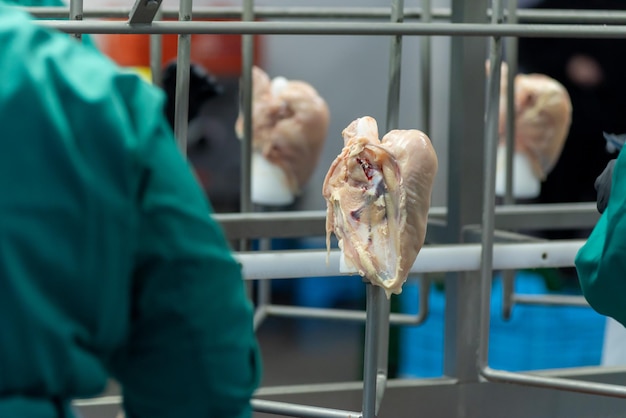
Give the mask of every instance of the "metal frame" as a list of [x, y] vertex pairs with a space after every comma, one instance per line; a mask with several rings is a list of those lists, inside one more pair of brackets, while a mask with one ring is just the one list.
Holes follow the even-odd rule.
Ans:
[[186, 22], [155, 22], [148, 26], [136, 27], [128, 25], [127, 22], [86, 20], [76, 21], [44, 20], [37, 22], [43, 26], [70, 33], [115, 34], [264, 34], [287, 35], [350, 35], [405, 36], [502, 37], [546, 37], [569, 38], [619, 38], [626, 37], [626, 28], [621, 21], [616, 25], [594, 24], [583, 25], [567, 24], [529, 24], [525, 23], [492, 25], [488, 23], [441, 23], [437, 22], [423, 23], [408, 22], [400, 23], [378, 23], [374, 25], [364, 22], [270, 22], [264, 21], [247, 22], [243, 21], [231, 22], [204, 22], [200, 21]]
[[[358, 412], [253, 399], [254, 410], [290, 416], [313, 417], [376, 417], [386, 387], [437, 385], [467, 385], [486, 381], [511, 383], [626, 398], [626, 387], [543, 375], [514, 373], [490, 369], [488, 361], [490, 294], [493, 269], [570, 266], [583, 241], [497, 243], [500, 229], [592, 226], [597, 218], [593, 204], [512, 206], [510, 172], [505, 206], [494, 207], [495, 159], [499, 78], [499, 63], [503, 61], [502, 38], [509, 37], [509, 48], [515, 49], [515, 37], [626, 37], [626, 12], [517, 10], [513, 5], [505, 10], [501, 0], [494, 0], [490, 10], [487, 0], [452, 0], [452, 9], [431, 9], [430, 0], [423, 0], [423, 8], [405, 8], [403, 0], [391, 0], [389, 8], [254, 8], [254, 0], [245, 0], [242, 7], [194, 8], [194, 16], [202, 18], [221, 17], [237, 18], [241, 21], [217, 22], [192, 21], [192, 0], [181, 0], [177, 22], [158, 22], [160, 18], [175, 17], [175, 10], [154, 10], [156, 0], [138, 0], [133, 9], [83, 9], [82, 0], [71, 0], [68, 8], [27, 8], [35, 16], [53, 18], [71, 16], [69, 21], [56, 20], [40, 21], [41, 25], [65, 31], [80, 39], [80, 34], [153, 34], [152, 53], [159, 51], [160, 34], [178, 34], [179, 42], [175, 132], [181, 151], [186, 151], [188, 82], [184, 69], [189, 68], [190, 34], [242, 34], [244, 128], [241, 214], [217, 215], [229, 237], [242, 240], [238, 257], [243, 266], [245, 278], [262, 282], [256, 326], [268, 315], [366, 321], [364, 382], [283, 388], [261, 388], [257, 395], [296, 392], [314, 392], [331, 388], [363, 388], [362, 412]], [[452, 36], [451, 95], [448, 208], [432, 208], [428, 239], [444, 245], [425, 245], [411, 272], [446, 272], [446, 339], [444, 367], [446, 378], [411, 381], [386, 380], [386, 340], [389, 324], [419, 324], [428, 314], [428, 298], [423, 290], [418, 316], [389, 314], [389, 305], [379, 288], [368, 286], [366, 311], [321, 310], [272, 305], [267, 282], [271, 279], [339, 275], [339, 253], [331, 250], [328, 265], [324, 251], [272, 251], [266, 238], [323, 234], [323, 212], [254, 213], [250, 198], [252, 36], [260, 34], [307, 35], [375, 35], [391, 37], [386, 129], [392, 129], [398, 122], [402, 36], [422, 36], [423, 127], [430, 125], [430, 36]], [[530, 298], [513, 294], [511, 285], [507, 286], [505, 317], [514, 303], [585, 305], [581, 298]], [[487, 51], [485, 39], [491, 38], [489, 57], [493, 69], [486, 93], [477, 81]], [[77, 401], [76, 405], [102, 405], [120, 402], [119, 396]], [[263, 251], [247, 252], [247, 239], [264, 238]], [[85, 18], [119, 18], [127, 21], [81, 20]], [[158, 72], [159, 57], [152, 56], [151, 66]], [[463, 174], [469, 172], [480, 173], [472, 182]], [[470, 243], [478, 230], [481, 243]], [[514, 130], [511, 119], [507, 123], [509, 133]], [[388, 20], [373, 24], [365, 20]], [[266, 21], [254, 21], [256, 15]], [[482, 194], [482, 203], [474, 197]]]

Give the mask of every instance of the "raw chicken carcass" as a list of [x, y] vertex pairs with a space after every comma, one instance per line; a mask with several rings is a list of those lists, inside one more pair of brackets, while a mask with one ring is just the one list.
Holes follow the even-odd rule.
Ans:
[[[540, 181], [544, 180], [553, 168], [558, 160], [565, 142], [571, 122], [572, 104], [568, 93], [564, 86], [554, 79], [543, 74], [517, 74], [514, 79], [515, 85], [514, 107], [515, 111], [515, 152], [527, 156], [534, 176]], [[500, 144], [504, 147], [506, 132], [506, 116], [507, 82], [508, 66], [503, 62], [500, 94], [499, 125]]]
[[433, 181], [438, 165], [436, 154], [427, 135], [418, 130], [392, 130], [379, 140], [377, 122], [367, 115], [354, 121], [343, 131], [344, 147], [332, 164], [323, 183], [323, 195], [327, 203], [326, 234], [327, 248], [330, 249], [330, 236], [332, 232], [337, 236], [339, 245], [348, 266], [356, 269], [364, 278], [384, 289], [388, 298], [392, 294], [399, 294], [411, 268], [424, 242]]
[[[265, 172], [279, 173], [280, 184], [270, 184], [271, 188], [284, 187], [292, 196], [297, 196], [308, 181], [318, 162], [327, 134], [329, 122], [329, 111], [326, 102], [311, 85], [303, 81], [289, 80], [283, 77], [270, 78], [263, 70], [255, 66], [252, 69], [253, 104], [252, 119], [253, 176], [260, 176]], [[239, 138], [243, 138], [244, 115], [240, 112], [235, 124], [235, 129]]]

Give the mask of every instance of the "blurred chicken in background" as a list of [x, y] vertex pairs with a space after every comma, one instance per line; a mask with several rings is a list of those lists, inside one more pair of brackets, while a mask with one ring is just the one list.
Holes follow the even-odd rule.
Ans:
[[[513, 195], [518, 198], [536, 198], [540, 192], [540, 184], [552, 170], [560, 157], [571, 124], [572, 112], [572, 104], [568, 93], [561, 83], [543, 74], [533, 73], [531, 74], [517, 74], [514, 79], [514, 98], [515, 120], [514, 150]], [[507, 97], [508, 66], [504, 62], [502, 66], [499, 111], [499, 127], [500, 143], [498, 151], [497, 191], [500, 196], [505, 192]]]
[[[329, 123], [329, 110], [326, 102], [311, 85], [303, 81], [289, 80], [283, 77], [270, 78], [263, 70], [255, 66], [252, 70], [253, 107], [252, 112], [252, 146], [253, 150], [252, 169], [252, 199], [255, 203], [273, 205], [288, 205], [298, 196], [316, 168], [327, 134]], [[235, 130], [240, 140], [244, 135], [244, 116], [241, 110], [235, 124]]]
[[[591, 202], [596, 200], [595, 179], [614, 156], [607, 152], [603, 132], [620, 134], [626, 131], [626, 101], [626, 80], [623, 75], [626, 57], [618, 51], [626, 49], [626, 39], [554, 38], [529, 38], [519, 38], [519, 71], [527, 73], [533, 72], [545, 74], [559, 81], [567, 90], [573, 105], [572, 121], [567, 140], [558, 162], [542, 184], [537, 203]], [[535, 0], [529, 5], [527, 0], [519, 6], [531, 6], [538, 9], [625, 10], [626, 6], [621, 0]], [[588, 236], [589, 230], [563, 230], [559, 231], [546, 231], [541, 235], [550, 239], [577, 238]]]

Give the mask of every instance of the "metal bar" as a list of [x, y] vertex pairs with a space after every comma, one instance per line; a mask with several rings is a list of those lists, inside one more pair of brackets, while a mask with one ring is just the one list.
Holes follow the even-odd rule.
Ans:
[[[360, 391], [363, 387], [363, 381], [352, 381], [350, 382], [338, 382], [311, 384], [276, 386], [259, 388], [255, 393], [256, 397], [267, 396], [305, 394], [331, 392]], [[446, 377], [438, 377], [434, 378], [404, 379], [389, 379], [386, 386], [391, 389], [413, 387], [453, 385], [459, 382], [454, 379]]]
[[[431, 97], [431, 38], [428, 36], [423, 36], [420, 41], [420, 47], [421, 93], [421, 108], [422, 112], [421, 119], [422, 123], [421, 130], [430, 135]], [[423, 12], [420, 20], [425, 23], [430, 23], [433, 19], [431, 0], [422, 0], [422, 4]]]
[[[367, 300], [364, 373], [363, 417], [372, 418], [377, 416], [385, 393], [387, 379], [390, 314], [390, 301], [381, 288], [367, 285]], [[399, 124], [401, 72], [402, 62], [402, 36], [396, 35], [391, 38], [389, 63], [387, 109], [385, 133], [397, 128]], [[403, 23], [404, 0], [392, 0], [391, 5], [391, 22]]]
[[481, 369], [481, 375], [489, 381], [495, 382], [517, 384], [527, 386], [531, 386], [570, 391], [589, 394], [606, 396], [622, 398], [626, 398], [626, 386], [616, 385], [577, 380], [567, 378], [549, 377], [523, 373], [518, 373], [492, 369], [488, 367]]
[[596, 208], [595, 203], [584, 203], [560, 204], [548, 204], [497, 206], [495, 210], [495, 225], [497, 229], [511, 230], [526, 229], [524, 230], [545, 229], [553, 230], [560, 229], [593, 227], [600, 216]]
[[513, 299], [517, 304], [551, 306], [566, 306], [585, 307], [589, 307], [589, 304], [583, 296], [555, 295], [546, 295], [540, 296], [532, 295], [514, 294]]
[[[506, 45], [506, 59], [508, 66], [507, 82], [506, 121], [506, 175], [504, 204], [514, 204], [513, 189], [513, 162], [515, 138], [515, 103], [514, 99], [515, 95], [515, 78], [517, 71], [517, 38], [509, 37], [505, 39]], [[508, 22], [516, 25], [517, 21], [516, 8], [517, 10], [517, 1], [508, 1]]]
[[[268, 279], [287, 279], [307, 277], [349, 276], [339, 272], [340, 250], [333, 250], [327, 255], [326, 251], [320, 250], [310, 251], [285, 251], [234, 253], [243, 268], [243, 274], [247, 280]], [[510, 243], [494, 244], [493, 270], [563, 267], [573, 266], [576, 254], [585, 242], [584, 239], [525, 243]], [[418, 257], [410, 270], [412, 274], [444, 272], [477, 271], [481, 268], [481, 244], [450, 244], [426, 246], [422, 248]]]
[[[499, 141], [498, 125], [499, 121], [499, 102], [501, 78], [501, 67], [503, 56], [501, 37], [491, 38], [489, 60], [491, 70], [487, 82], [487, 100], [485, 112], [485, 137], [484, 150], [485, 156], [483, 198], [481, 252], [480, 273], [480, 316], [479, 347], [477, 361], [480, 368], [488, 364], [488, 352], [490, 317], [490, 299], [493, 273], [495, 216], [495, 184], [497, 149]], [[492, 5], [493, 9], [492, 24], [501, 24], [503, 16], [502, 0], [493, 0]]]
[[[268, 306], [259, 306], [261, 307], [257, 307], [254, 313], [253, 320], [253, 329], [256, 331], [263, 322], [269, 315], [269, 311]], [[270, 281], [269, 280], [265, 280], [258, 283], [261, 285], [264, 283], [268, 283], [269, 285]]]
[[[399, 34], [391, 38], [389, 65], [388, 80], [387, 112], [386, 117], [386, 132], [398, 128], [399, 122], [400, 89], [401, 79], [402, 55], [402, 38]], [[404, 0], [393, 0], [391, 8], [391, 23], [403, 23], [403, 14]]]
[[136, 0], [132, 8], [130, 13], [128, 22], [130, 25], [139, 24], [151, 24], [155, 17], [160, 7], [162, 0]]
[[[176, 78], [175, 110], [174, 125], [174, 129], [177, 142], [180, 151], [186, 155], [187, 149], [188, 120], [189, 100], [190, 74], [190, 64], [191, 38], [190, 34], [179, 34], [178, 39]], [[191, 24], [192, 0], [180, 0], [179, 22], [175, 22], [184, 25]], [[166, 24], [164, 21], [159, 23]], [[140, 26], [143, 27], [152, 27], [150, 26]]]
[[[252, 211], [253, 207], [251, 199], [251, 171], [252, 137], [252, 105], [253, 99], [252, 91], [253, 87], [252, 83], [253, 49], [254, 36], [249, 34], [244, 34], [241, 41], [242, 55], [242, 76], [240, 84], [241, 110], [244, 116], [243, 133], [243, 138], [241, 138], [241, 160], [240, 211], [244, 213]], [[254, 21], [254, 0], [245, 0], [243, 5], [244, 7], [241, 17], [245, 24]]]
[[354, 412], [328, 408], [301, 405], [258, 399], [252, 399], [251, 402], [253, 410], [258, 412], [267, 413], [285, 416], [289, 416], [305, 418], [359, 418], [362, 416], [360, 412]]
[[[264, 20], [276, 18], [281, 19], [287, 18], [300, 19], [365, 19], [388, 20], [391, 14], [388, 7], [280, 7], [262, 6], [255, 9], [255, 14]], [[522, 9], [517, 12], [518, 20], [522, 23], [609, 24], [626, 24], [626, 12], [613, 10]], [[242, 14], [242, 7], [221, 7], [217, 6], [205, 7], [200, 6], [193, 9], [194, 16], [200, 19], [238, 19]], [[117, 7], [91, 8], [84, 9], [84, 18], [127, 19], [131, 9]], [[20, 7], [37, 18], [63, 18], [69, 15], [68, 7]], [[405, 10], [405, 19], [419, 19], [423, 20], [428, 10], [408, 6]], [[451, 16], [451, 8], [433, 8], [430, 14], [437, 20], [449, 20]], [[178, 10], [169, 8], [164, 10], [164, 17], [169, 19], [178, 17]], [[510, 15], [506, 14], [507, 22]]]
[[[274, 386], [261, 387], [253, 394], [256, 397], [307, 394], [331, 392], [337, 392], [358, 391], [362, 390], [363, 385], [363, 381], [350, 381], [346, 382], [338, 382], [296, 385]], [[390, 388], [404, 388], [430, 386], [438, 386], [453, 385], [458, 383], [455, 379], [451, 379], [446, 377], [437, 377], [435, 378], [405, 379], [389, 379], [387, 385]], [[117, 395], [115, 396], [103, 396], [94, 398], [78, 399], [72, 402], [73, 406], [80, 407], [91, 407], [120, 405], [122, 401], [122, 397]], [[359, 411], [353, 418], [359, 417], [361, 413]]]
[[72, 405], [79, 407], [107, 406], [110, 405], [120, 405], [122, 402], [122, 397], [118, 395], [112, 396], [104, 396], [93, 398], [84, 399], [80, 399], [72, 401]]
[[[357, 310], [318, 308], [271, 304], [266, 307], [267, 315], [281, 317], [337, 320], [359, 322], [363, 322], [367, 319], [365, 311]], [[418, 315], [391, 313], [389, 316], [389, 323], [395, 325], [420, 325], [425, 319], [426, 315], [422, 307], [423, 297], [420, 292], [420, 305]], [[428, 302], [428, 292], [425, 297], [427, 305]]]
[[614, 10], [588, 10], [548, 9], [539, 10], [525, 9], [520, 9], [517, 13], [519, 21], [525, 23], [558, 23], [581, 24], [622, 24], [626, 23], [626, 12]]
[[[386, 7], [281, 7], [261, 6], [255, 8], [255, 15], [265, 20], [275, 18], [282, 19], [286, 18], [303, 19], [363, 19], [390, 20], [390, 9]], [[218, 19], [239, 19], [243, 12], [241, 7], [218, 6], [204, 7], [194, 7], [193, 13], [196, 18], [205, 19], [209, 18]], [[92, 18], [118, 18], [125, 19], [129, 14], [129, 8], [107, 7], [105, 8], [90, 8], [85, 11], [85, 17]], [[20, 7], [35, 16], [42, 18], [60, 18], [68, 16], [68, 7]], [[433, 17], [439, 19], [445, 19], [449, 17], [450, 12], [449, 8], [434, 8], [432, 12]], [[418, 19], [422, 18], [422, 12], [420, 8], [405, 8], [405, 14], [406, 18]], [[164, 9], [164, 18], [174, 18], [178, 16], [178, 10], [170, 9]]]
[[[83, 18], [83, 0], [70, 0], [69, 11], [69, 19], [73, 21], [81, 21]], [[79, 40], [83, 39], [79, 32], [71, 33], [71, 36]]]
[[[511, 205], [515, 203], [513, 192], [513, 185], [514, 181], [513, 174], [513, 164], [515, 137], [515, 79], [517, 72], [518, 65], [517, 60], [517, 46], [518, 40], [514, 37], [506, 37], [505, 42], [506, 61], [508, 65], [506, 101], [506, 157], [505, 188], [504, 205]], [[502, 272], [502, 317], [506, 320], [510, 319], [513, 306], [513, 299], [515, 275], [515, 271], [508, 270]], [[517, 1], [508, 0], [507, 21], [512, 24], [517, 24]]]
[[485, 37], [500, 36], [572, 38], [594, 38], [601, 39], [626, 37], [626, 26], [555, 24], [505, 24], [495, 25], [479, 23], [442, 23], [434, 22], [426, 24], [419, 22], [389, 23], [379, 23], [375, 25], [365, 22], [273, 22], [265, 21], [243, 22], [230, 21], [156, 22], [148, 26], [129, 26], [126, 22], [110, 21], [80, 21], [36, 20], [36, 24], [69, 33], [120, 34], [235, 34], [318, 35], [425, 36]]
[[[340, 382], [262, 387], [255, 392], [255, 397], [291, 395], [336, 392], [358, 391], [362, 389], [363, 381]], [[621, 368], [591, 367], [574, 368], [533, 371], [531, 376], [556, 378], [560, 380], [564, 378], [572, 379], [577, 378], [589, 379], [590, 378], [602, 380], [615, 375], [623, 375], [625, 370]], [[435, 378], [403, 379], [388, 379], [388, 388], [392, 389], [399, 388], [412, 388], [457, 385], [459, 381], [446, 377], [439, 377]], [[121, 396], [102, 396], [94, 398], [78, 399], [73, 401], [72, 405], [78, 407], [92, 407], [120, 405], [122, 400]]]
[[[494, 230], [494, 241], [498, 243], [532, 242], [548, 241], [546, 239], [520, 233], [498, 230]], [[480, 225], [472, 225], [465, 228], [464, 233], [464, 242], [472, 243], [481, 241], [483, 232]]]
[[363, 389], [363, 418], [375, 418], [377, 415], [378, 393], [378, 366], [381, 335], [381, 325], [378, 320], [386, 308], [379, 303], [386, 297], [382, 288], [367, 283], [366, 288], [366, 314], [365, 337], [364, 360]]
[[[214, 214], [215, 218], [221, 225], [229, 239], [273, 237], [285, 237], [324, 236], [326, 211], [305, 211], [262, 213], [242, 213]], [[496, 228], [503, 230], [563, 229], [593, 227], [599, 218], [595, 203], [546, 204], [502, 206], [496, 206]], [[448, 212], [445, 207], [432, 207], [429, 212], [429, 221], [427, 234], [431, 234], [433, 226], [445, 227], [444, 221]]]
[[[255, 314], [253, 320], [253, 328], [257, 330], [269, 313], [268, 307], [271, 303], [271, 280], [264, 280], [257, 283], [257, 302]], [[264, 238], [259, 241], [259, 251], [272, 251], [271, 239]]]
[[382, 289], [380, 289], [377, 295], [379, 308], [376, 319], [379, 332], [375, 342], [378, 346], [377, 353], [376, 366], [375, 403], [374, 416], [378, 416], [387, 386], [388, 372], [389, 335], [390, 319], [390, 300], [387, 298]]
[[[163, 49], [162, 42], [162, 35], [156, 34], [152, 34], [150, 37], [150, 63], [151, 75], [152, 83], [157, 86], [161, 86], [162, 82], [162, 53]], [[157, 21], [162, 19], [163, 13], [161, 8], [159, 8], [154, 16], [154, 20]]]
[[[485, 94], [483, 81], [485, 76], [484, 65], [486, 53], [485, 39], [456, 37], [450, 41], [449, 107], [448, 112], [449, 123], [447, 197], [448, 210], [446, 216], [447, 238], [446, 242], [457, 243], [465, 240], [464, 230], [467, 226], [480, 224], [481, 201], [475, 197], [481, 196], [483, 159], [483, 127], [480, 121], [484, 118], [483, 105]], [[444, 333], [444, 374], [466, 382], [478, 381], [478, 372], [475, 359], [478, 327], [476, 308], [479, 304], [474, 276], [467, 273], [452, 272], [452, 268], [445, 276], [445, 295], [446, 299]], [[452, 0], [452, 24], [456, 25], [462, 22], [484, 22], [488, 0], [476, 0], [469, 2], [462, 0]]]
[[[418, 325], [424, 322], [428, 318], [430, 305], [429, 302], [429, 296], [430, 290], [431, 280], [423, 276], [419, 279], [418, 312], [414, 318], [414, 322], [407, 324], [408, 325]], [[390, 319], [391, 321], [393, 318], [393, 314]]]

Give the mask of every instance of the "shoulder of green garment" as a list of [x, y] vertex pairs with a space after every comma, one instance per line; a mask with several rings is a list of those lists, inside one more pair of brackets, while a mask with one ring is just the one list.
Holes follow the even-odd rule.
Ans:
[[[0, 2], [4, 2], [6, 4], [19, 6], [24, 7], [56, 7], [69, 6], [62, 0], [0, 0]], [[95, 49], [97, 49], [96, 43], [93, 40], [89, 35], [83, 35], [82, 40], [84, 44]]]
[[66, 6], [66, 3], [62, 0], [2, 0], [8, 4], [12, 4], [24, 7], [51, 7]]

